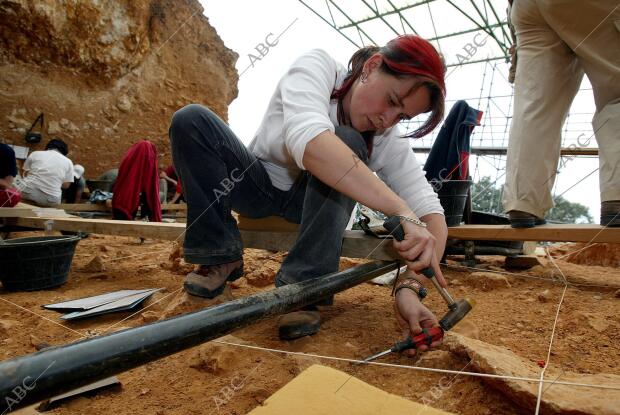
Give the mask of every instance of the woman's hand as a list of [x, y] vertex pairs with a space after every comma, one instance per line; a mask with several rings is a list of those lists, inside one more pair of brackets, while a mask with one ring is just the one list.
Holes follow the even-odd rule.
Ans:
[[[421, 333], [424, 328], [428, 329], [432, 327], [438, 326], [438, 321], [432, 312], [421, 303], [418, 297], [412, 290], [406, 289], [400, 289], [395, 297], [394, 308], [397, 320], [402, 330], [404, 338], [411, 336], [413, 337]], [[405, 353], [410, 356], [416, 355], [416, 349], [408, 349]], [[425, 345], [421, 345], [417, 350], [421, 351], [425, 351], [430, 348]], [[429, 346], [432, 348], [441, 344], [441, 340], [433, 343]]]
[[430, 233], [427, 229], [408, 221], [401, 219], [401, 224], [405, 234], [405, 238], [401, 241], [394, 240], [394, 247], [402, 258], [404, 259], [409, 269], [418, 273], [428, 267], [432, 268], [439, 283], [442, 287], [446, 287], [446, 283], [441, 271], [436, 254], [436, 247], [437, 241], [434, 235]]

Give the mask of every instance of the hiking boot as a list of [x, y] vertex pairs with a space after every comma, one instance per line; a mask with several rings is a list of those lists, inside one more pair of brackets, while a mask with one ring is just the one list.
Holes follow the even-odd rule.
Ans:
[[184, 287], [187, 292], [192, 295], [212, 299], [219, 295], [223, 292], [227, 281], [233, 281], [239, 278], [243, 275], [243, 259], [229, 263], [207, 266], [201, 265], [199, 269], [186, 275], [184, 283]]
[[600, 224], [603, 226], [617, 227], [620, 226], [620, 200], [616, 200], [614, 201], [605, 201], [601, 203], [601, 213]]
[[543, 218], [539, 218], [532, 214], [525, 212], [517, 210], [512, 210], [508, 212], [511, 228], [531, 228], [537, 225], [541, 225], [546, 224], [546, 220]]
[[282, 315], [278, 321], [279, 338], [282, 340], [291, 340], [306, 336], [315, 334], [319, 331], [321, 323], [321, 317], [317, 307], [315, 306], [308, 306], [300, 310]]

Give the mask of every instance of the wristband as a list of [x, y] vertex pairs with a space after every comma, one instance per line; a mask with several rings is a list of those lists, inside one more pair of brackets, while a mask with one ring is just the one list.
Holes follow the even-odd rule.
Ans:
[[406, 279], [399, 283], [399, 284], [396, 288], [394, 294], [395, 296], [399, 290], [404, 289], [409, 289], [415, 292], [419, 299], [422, 300], [427, 296], [428, 292], [426, 288], [418, 281], [414, 279]]

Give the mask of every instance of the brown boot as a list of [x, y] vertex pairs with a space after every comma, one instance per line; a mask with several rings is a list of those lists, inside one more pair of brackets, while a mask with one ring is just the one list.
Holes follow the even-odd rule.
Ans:
[[239, 278], [243, 275], [243, 259], [229, 263], [207, 266], [201, 265], [199, 269], [186, 275], [184, 283], [184, 287], [187, 292], [192, 295], [209, 298], [214, 298], [222, 293], [225, 287], [227, 281], [233, 281]]
[[317, 307], [315, 306], [308, 306], [301, 310], [282, 315], [278, 321], [279, 338], [282, 340], [291, 340], [306, 336], [315, 334], [319, 331], [321, 323], [321, 317]]
[[617, 227], [620, 226], [620, 199], [615, 201], [605, 201], [601, 203], [601, 217], [600, 224], [603, 226]]

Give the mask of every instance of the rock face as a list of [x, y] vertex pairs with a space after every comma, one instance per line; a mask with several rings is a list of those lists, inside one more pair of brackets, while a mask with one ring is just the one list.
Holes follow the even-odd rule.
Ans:
[[[465, 337], [453, 332], [449, 332], [444, 339], [444, 343], [450, 351], [470, 359], [472, 368], [481, 373], [536, 379], [540, 377], [541, 369], [534, 363], [523, 359], [508, 349]], [[547, 383], [544, 387], [541, 404], [541, 414], [620, 414], [620, 391], [612, 389], [603, 389], [573, 386], [557, 383], [553, 384]], [[483, 378], [484, 381], [532, 413], [536, 405], [539, 383], [499, 378]], [[619, 388], [620, 384], [620, 376], [612, 374], [580, 374], [567, 372], [547, 371], [544, 379], [605, 386]]]
[[[41, 149], [50, 138], [59, 137], [69, 143], [70, 159], [85, 166], [87, 179], [93, 177], [108, 169], [117, 167], [122, 156], [132, 143], [144, 138], [156, 143], [162, 167], [170, 161], [167, 131], [172, 114], [182, 106], [194, 102], [209, 106], [223, 119], [227, 119], [227, 107], [236, 96], [238, 75], [234, 67], [238, 55], [227, 48], [203, 15], [203, 9], [197, 0], [113, 0], [103, 2], [95, 0], [4, 0], [0, 4], [0, 134], [7, 143], [29, 146], [34, 150]], [[45, 114], [42, 144], [28, 145], [23, 139], [25, 131], [40, 112]]]

